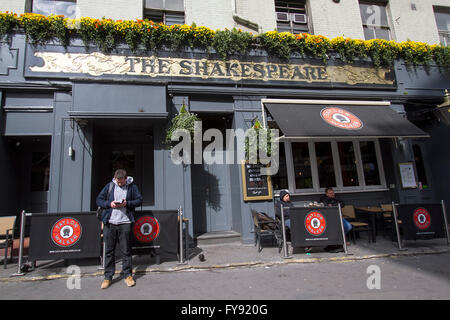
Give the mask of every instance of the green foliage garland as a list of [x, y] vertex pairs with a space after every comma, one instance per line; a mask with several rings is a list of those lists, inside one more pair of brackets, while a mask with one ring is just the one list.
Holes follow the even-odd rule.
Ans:
[[363, 59], [370, 58], [376, 67], [383, 66], [391, 66], [396, 59], [403, 59], [409, 65], [428, 65], [434, 63], [441, 67], [450, 68], [450, 53], [448, 48], [440, 45], [430, 45], [420, 42], [406, 41], [400, 43], [378, 39], [368, 40], [362, 40], [339, 37], [330, 40], [322, 35], [294, 34], [283, 32], [271, 31], [257, 35], [239, 30], [220, 30], [214, 31], [206, 27], [202, 27], [183, 25], [175, 25], [169, 26], [147, 20], [124, 21], [120, 20], [84, 18], [78, 19], [70, 19], [63, 16], [46, 16], [30, 13], [18, 15], [10, 12], [0, 12], [0, 39], [4, 39], [5, 35], [18, 31], [24, 31], [28, 42], [34, 45], [44, 45], [50, 41], [55, 39], [65, 46], [69, 44], [72, 37], [80, 37], [87, 48], [93, 44], [105, 52], [115, 49], [118, 43], [126, 43], [134, 53], [138, 48], [155, 51], [164, 46], [173, 50], [179, 50], [185, 47], [202, 49], [208, 52], [215, 51], [223, 60], [238, 55], [247, 55], [251, 49], [263, 49], [272, 57], [287, 60], [294, 54], [320, 59], [326, 64], [330, 53], [337, 52], [343, 61], [351, 63], [357, 59]]

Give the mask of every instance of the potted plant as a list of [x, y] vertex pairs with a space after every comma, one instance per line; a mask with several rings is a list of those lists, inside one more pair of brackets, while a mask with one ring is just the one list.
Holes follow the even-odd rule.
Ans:
[[248, 134], [245, 139], [245, 156], [246, 160], [251, 162], [255, 162], [255, 159], [259, 164], [260, 160], [260, 156], [259, 149], [263, 150], [266, 156], [269, 157], [272, 155], [272, 133], [270, 129], [264, 128], [262, 126], [258, 119], [256, 118], [254, 123]]
[[188, 111], [186, 107], [184, 101], [179, 113], [172, 119], [171, 124], [166, 133], [165, 142], [168, 145], [172, 145], [173, 141], [171, 140], [173, 133], [177, 130], [187, 130], [190, 134], [192, 140], [194, 137], [194, 127], [195, 121], [200, 121], [197, 115]]

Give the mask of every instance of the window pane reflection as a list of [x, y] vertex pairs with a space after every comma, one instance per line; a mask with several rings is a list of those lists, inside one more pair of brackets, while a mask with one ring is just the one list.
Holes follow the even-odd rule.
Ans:
[[280, 142], [282, 143], [279, 143], [279, 169], [277, 174], [272, 176], [271, 178], [274, 190], [288, 189], [288, 182], [287, 173], [286, 160], [284, 143]]
[[378, 165], [376, 154], [375, 145], [374, 141], [360, 141], [360, 148], [364, 174], [365, 182], [366, 185], [381, 185]]
[[336, 182], [333, 161], [332, 150], [330, 142], [316, 142], [315, 145], [318, 171], [320, 188], [331, 187], [336, 187]]
[[357, 171], [356, 161], [353, 143], [354, 142], [348, 141], [346, 142], [338, 142], [339, 157], [340, 161], [342, 178], [343, 184], [344, 187], [349, 186], [358, 186], [359, 184], [358, 176]]
[[296, 142], [292, 144], [292, 150], [294, 166], [295, 180], [296, 189], [306, 189], [313, 188], [311, 168], [310, 158], [308, 144], [307, 142]]
[[32, 8], [32, 12], [37, 14], [41, 14], [46, 16], [53, 15], [63, 15], [67, 18], [76, 19], [76, 0], [33, 0]]

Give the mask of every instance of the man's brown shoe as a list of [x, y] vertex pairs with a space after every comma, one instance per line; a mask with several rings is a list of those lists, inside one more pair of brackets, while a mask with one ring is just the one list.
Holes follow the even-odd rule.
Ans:
[[109, 280], [105, 279], [102, 283], [101, 285], [101, 289], [106, 289], [110, 286], [111, 282], [111, 280]]
[[125, 278], [125, 280], [124, 280], [127, 286], [130, 287], [135, 286], [135, 282], [132, 276], [127, 276], [129, 277]]

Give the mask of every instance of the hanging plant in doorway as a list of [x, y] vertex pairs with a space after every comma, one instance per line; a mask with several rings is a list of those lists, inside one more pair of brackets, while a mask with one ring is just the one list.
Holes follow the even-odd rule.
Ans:
[[248, 161], [253, 162], [255, 161], [260, 162], [260, 158], [261, 154], [259, 153], [260, 148], [267, 157], [271, 157], [273, 149], [272, 143], [273, 139], [273, 133], [270, 129], [264, 128], [257, 118], [249, 132], [245, 138], [245, 159]]
[[184, 101], [179, 113], [172, 120], [171, 126], [167, 129], [165, 140], [165, 144], [171, 145], [175, 142], [172, 140], [172, 136], [176, 131], [181, 129], [186, 130], [190, 133], [192, 141], [194, 137], [194, 127], [195, 121], [200, 121], [197, 115], [188, 111], [186, 107]]

